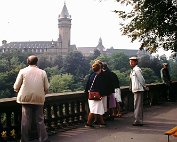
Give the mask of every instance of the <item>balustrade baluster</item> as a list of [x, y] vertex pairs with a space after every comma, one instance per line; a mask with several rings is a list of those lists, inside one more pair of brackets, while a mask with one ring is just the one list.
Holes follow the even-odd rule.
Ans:
[[59, 125], [60, 123], [59, 129], [60, 127], [62, 131], [64, 127], [64, 114], [63, 110], [64, 110], [63, 104], [60, 104], [59, 107]]
[[71, 117], [69, 113], [69, 103], [67, 103], [63, 106], [65, 106], [65, 129], [70, 129], [70, 117]]
[[51, 112], [51, 107], [52, 106], [48, 105], [46, 107], [46, 121], [47, 129], [50, 129], [48, 130], [52, 129], [51, 124], [52, 119]]
[[13, 112], [7, 112], [6, 115], [6, 128], [7, 136], [7, 140], [11, 140], [11, 138], [10, 133], [12, 128], [11, 121], [11, 113]]
[[75, 114], [74, 107], [74, 102], [71, 102], [70, 105], [70, 112], [71, 118], [71, 122], [74, 123]]
[[21, 106], [18, 110], [18, 106], [17, 108], [14, 112], [14, 128], [15, 132], [14, 130], [15, 139], [19, 139], [20, 137], [21, 129], [20, 131], [21, 125], [21, 114], [22, 110], [21, 112]]
[[2, 113], [0, 113], [0, 141], [3, 141], [2, 135], [3, 129], [2, 117]]
[[59, 119], [58, 115], [57, 111], [58, 113], [58, 108], [55, 104], [53, 107], [53, 114], [54, 118], [53, 119], [55, 128], [58, 128], [58, 123]]
[[85, 107], [85, 102], [81, 102], [80, 105], [80, 114], [81, 112], [80, 117], [80, 121], [83, 122], [85, 121], [86, 112]]
[[76, 103], [76, 113], [77, 111], [76, 115], [76, 119], [77, 121], [75, 122], [79, 123], [80, 116], [79, 112], [80, 114], [80, 102], [78, 100]]

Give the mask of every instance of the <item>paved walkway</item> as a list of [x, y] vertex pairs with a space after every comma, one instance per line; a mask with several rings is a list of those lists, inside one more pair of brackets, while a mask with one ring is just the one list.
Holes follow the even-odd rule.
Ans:
[[[167, 142], [167, 136], [163, 134], [166, 130], [170, 129], [175, 126], [177, 126], [177, 102], [173, 103], [168, 103], [158, 106], [153, 106], [149, 108], [145, 108], [144, 113], [144, 123], [145, 125], [141, 127], [133, 126], [132, 127], [133, 118], [133, 114], [132, 112], [124, 115], [122, 118], [117, 118], [116, 120], [107, 122], [108, 124], [109, 125], [105, 128], [94, 128], [96, 129], [85, 128], [82, 126], [79, 128], [64, 132], [59, 132], [56, 134], [50, 137], [51, 142]], [[177, 138], [172, 136], [170, 138], [170, 142], [177, 142]]]

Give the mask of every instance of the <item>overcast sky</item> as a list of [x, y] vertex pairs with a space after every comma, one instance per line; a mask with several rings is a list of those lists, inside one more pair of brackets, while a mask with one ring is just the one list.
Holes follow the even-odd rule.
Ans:
[[103, 44], [106, 48], [114, 47], [115, 48], [134, 49], [138, 49], [138, 44], [132, 44], [128, 38], [122, 36], [119, 29], [120, 28], [118, 16], [112, 11], [120, 8], [115, 0], [103, 0], [100, 3], [99, 0], [36, 0], [0, 0], [0, 16], [1, 20], [0, 29], [0, 41], [7, 40], [7, 42], [18, 41], [44, 41], [57, 40], [58, 36], [58, 15], [61, 13], [64, 3], [65, 2], [72, 19], [71, 36], [71, 44], [74, 44], [78, 47], [93, 47], [97, 45], [100, 37], [102, 38]]

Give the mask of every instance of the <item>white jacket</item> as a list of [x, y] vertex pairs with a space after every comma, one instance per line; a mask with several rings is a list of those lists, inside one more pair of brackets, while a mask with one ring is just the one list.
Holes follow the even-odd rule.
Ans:
[[49, 85], [46, 73], [44, 70], [40, 69], [36, 66], [29, 66], [25, 68], [20, 70], [16, 80], [13, 87], [16, 92], [18, 92], [17, 99], [17, 103], [26, 104], [30, 104], [43, 105], [45, 100], [45, 92], [48, 90], [49, 86]]
[[132, 70], [130, 74], [131, 82], [131, 86], [132, 92], [144, 91], [143, 87], [145, 87], [145, 81], [143, 76], [142, 73], [141, 69], [136, 65]]

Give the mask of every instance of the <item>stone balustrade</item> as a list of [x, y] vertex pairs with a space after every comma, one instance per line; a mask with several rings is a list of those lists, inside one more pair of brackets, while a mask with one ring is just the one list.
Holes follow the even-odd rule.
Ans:
[[[84, 92], [81, 91], [79, 92], [60, 93], [48, 94], [46, 96], [46, 100], [44, 108], [45, 119], [45, 123], [49, 134], [53, 134], [59, 131], [64, 131], [78, 127], [83, 124], [86, 120], [88, 111], [87, 96]], [[14, 98], [8, 98], [0, 99], [0, 142], [3, 141], [14, 141], [18, 139], [20, 139], [20, 134], [21, 112], [21, 105], [17, 104], [16, 101], [16, 97], [12, 97]], [[145, 94], [144, 105], [157, 105], [161, 103], [165, 102], [166, 88], [164, 84], [158, 83], [160, 84], [150, 84], [148, 85], [150, 89], [148, 94], [148, 98]], [[123, 109], [124, 113], [126, 113], [130, 111], [133, 111], [133, 95], [129, 90], [129, 89], [126, 85], [125, 87], [121, 87], [121, 91], [122, 95], [121, 95], [123, 103]], [[174, 95], [174, 96], [177, 95], [177, 82], [173, 82], [171, 86], [171, 89]], [[31, 138], [33, 139], [37, 136], [36, 133], [36, 127], [34, 124], [32, 127], [33, 130], [31, 134]]]

